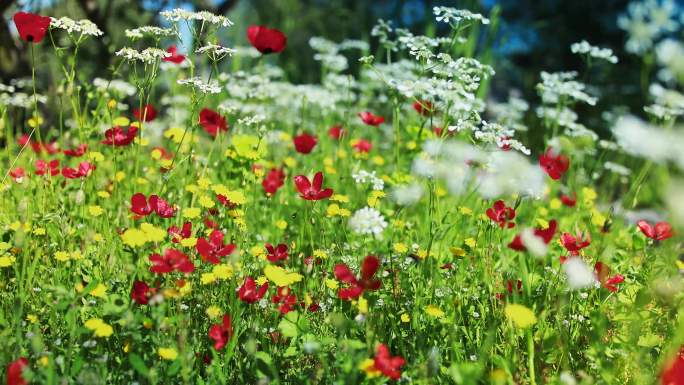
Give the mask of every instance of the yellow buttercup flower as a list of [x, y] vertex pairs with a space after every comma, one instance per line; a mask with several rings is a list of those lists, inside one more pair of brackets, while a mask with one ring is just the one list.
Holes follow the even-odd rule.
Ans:
[[158, 347], [158, 354], [160, 358], [167, 360], [171, 360], [171, 361], [176, 359], [178, 355], [178, 352], [173, 348], [164, 348], [160, 347], [159, 349]]
[[522, 329], [528, 328], [536, 323], [537, 319], [534, 313], [528, 308], [522, 305], [516, 304], [509, 304], [505, 307], [504, 312], [507, 318], [513, 323], [515, 327]]
[[93, 318], [85, 322], [84, 326], [89, 329], [93, 331], [96, 337], [110, 337], [113, 333], [113, 328], [109, 325], [105, 323], [102, 319], [97, 318]]
[[184, 208], [182, 212], [184, 218], [193, 219], [197, 218], [200, 216], [201, 210], [198, 208]]
[[406, 253], [408, 250], [408, 246], [403, 243], [395, 243], [393, 246], [393, 250], [398, 253]]
[[433, 305], [429, 305], [425, 307], [425, 313], [431, 316], [436, 318], [440, 318], [444, 317], [445, 313], [438, 307]]
[[100, 283], [92, 290], [89, 294], [95, 297], [101, 298], [105, 298], [107, 288], [104, 284]]
[[303, 278], [302, 274], [289, 272], [281, 267], [273, 265], [267, 265], [264, 269], [264, 274], [269, 280], [273, 282], [279, 287], [285, 287], [297, 282], [301, 281]]
[[95, 217], [100, 216], [104, 211], [100, 206], [96, 205], [92, 205], [88, 207], [88, 210], [89, 214]]

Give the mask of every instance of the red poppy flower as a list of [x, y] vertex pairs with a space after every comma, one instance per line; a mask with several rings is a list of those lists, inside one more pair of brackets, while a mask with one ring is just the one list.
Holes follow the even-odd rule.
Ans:
[[675, 356], [669, 360], [668, 360], [662, 373], [661, 372], [660, 381], [661, 385], [684, 385], [684, 346], [682, 346]]
[[219, 258], [229, 255], [235, 250], [236, 246], [233, 244], [224, 245], [224, 234], [219, 230], [214, 230], [210, 235], [208, 240], [204, 238], [199, 238], [195, 246], [197, 251], [201, 256], [203, 261], [215, 264], [221, 263]]
[[345, 134], [345, 130], [340, 125], [336, 125], [331, 127], [328, 131], [328, 134], [330, 138], [338, 140]]
[[25, 171], [22, 167], [17, 167], [17, 168], [10, 170], [9, 175], [17, 183], [22, 183], [23, 179], [26, 175]]
[[31, 140], [29, 135], [23, 134], [16, 140], [21, 148], [25, 147], [30, 146], [36, 154], [40, 154], [44, 151], [51, 155], [55, 154], [59, 152], [58, 144], [55, 142], [51, 142], [46, 144], [39, 142]]
[[183, 63], [182, 62], [186, 59], [185, 55], [179, 54], [175, 45], [172, 45], [167, 48], [166, 52], [170, 53], [172, 55], [171, 56], [163, 58], [162, 60], [167, 62], [171, 62], [177, 64]]
[[[515, 284], [516, 291], [518, 295], [522, 295], [522, 281], [518, 279], [515, 283], [511, 280], [507, 280], [506, 285], [506, 290], [509, 296], [513, 294], [514, 287], [514, 283]], [[502, 292], [504, 293], [498, 293], [495, 295], [497, 299], [501, 300], [505, 298], [506, 294], [506, 292]]]
[[241, 301], [248, 303], [255, 303], [263, 298], [269, 286], [267, 282], [259, 288], [257, 289], [255, 280], [251, 277], [247, 277], [245, 281], [238, 291], [238, 296]]
[[88, 146], [87, 144], [79, 144], [76, 148], [70, 149], [65, 149], [63, 152], [65, 155], [75, 157], [79, 157], [83, 155], [87, 152]]
[[329, 188], [322, 189], [323, 179], [323, 174], [319, 171], [314, 176], [312, 184], [307, 177], [302, 175], [299, 175], [294, 178], [295, 185], [300, 194], [300, 197], [306, 200], [320, 200], [329, 198], [333, 194], [333, 190]]
[[155, 212], [160, 218], [169, 218], [174, 216], [175, 212], [174, 207], [168, 204], [168, 202], [154, 194], [150, 196], [148, 201], [143, 193], [136, 193], [131, 198], [131, 211], [136, 214], [142, 216], [146, 216], [153, 212]]
[[[591, 243], [591, 238], [589, 233], [584, 234], [584, 235], [578, 232], [575, 237], [569, 233], [563, 233], [561, 236], [561, 243], [571, 255], [576, 256], [578, 255], [580, 250], [590, 245]], [[582, 238], [586, 236], [586, 240]]]
[[500, 228], [505, 228], [503, 227], [511, 228], [515, 226], [515, 222], [512, 222], [516, 215], [515, 210], [511, 207], [507, 207], [503, 200], [499, 200], [494, 203], [492, 207], [486, 210], [486, 214], [490, 219], [498, 224]]
[[264, 245], [268, 252], [267, 259], [271, 262], [275, 263], [282, 260], [286, 260], [288, 257], [288, 248], [286, 244], [278, 244], [275, 248], [269, 243]]
[[617, 284], [624, 282], [625, 278], [619, 274], [615, 274], [614, 276], [610, 276], [611, 269], [605, 264], [601, 262], [597, 262], [595, 265], [595, 271], [596, 279], [600, 282], [603, 287], [612, 292], [617, 292], [618, 290]]
[[539, 163], [541, 167], [552, 179], [557, 180], [561, 178], [564, 173], [568, 170], [569, 166], [569, 159], [565, 156], [561, 154], [557, 154], [554, 152], [552, 147], [549, 147], [543, 155], [539, 159]]
[[226, 120], [217, 112], [208, 108], [204, 108], [200, 111], [199, 118], [199, 123], [208, 134], [213, 137], [216, 137], [219, 131], [227, 132], [228, 126]]
[[369, 290], [373, 291], [380, 288], [381, 282], [374, 277], [380, 265], [380, 261], [375, 256], [369, 255], [364, 260], [361, 267], [360, 278], [356, 278], [347, 265], [343, 264], [337, 264], [334, 268], [335, 277], [340, 281], [351, 285], [346, 288], [340, 288], [338, 292], [339, 298], [347, 300], [358, 298], [364, 291]]
[[385, 118], [381, 116], [377, 115], [375, 115], [368, 111], [364, 111], [366, 112], [362, 112], [358, 113], [358, 115], [365, 124], [373, 126], [378, 126], [384, 122]]
[[262, 186], [266, 194], [274, 195], [280, 187], [281, 188], [284, 184], [285, 174], [282, 169], [272, 168], [266, 175], [262, 182]]
[[223, 348], [233, 336], [233, 330], [230, 317], [228, 314], [224, 314], [223, 319], [221, 324], [215, 324], [210, 327], [208, 334], [209, 338], [214, 341], [214, 349], [218, 351], [222, 350]]
[[284, 315], [292, 311], [297, 304], [297, 299], [295, 295], [291, 291], [288, 287], [279, 287], [276, 294], [272, 296], [271, 301], [275, 304], [280, 304], [279, 308], [278, 308], [281, 315]]
[[148, 104], [143, 107], [142, 112], [140, 109], [136, 108], [134, 109], [133, 113], [135, 117], [139, 120], [141, 120], [147, 122], [151, 121], [155, 119], [157, 115], [157, 112], [152, 105]]
[[189, 238], [192, 234], [192, 222], [185, 222], [182, 227], [182, 229], [174, 225], [168, 228], [168, 233], [172, 238], [172, 243], [179, 243], [180, 240]]
[[433, 105], [430, 101], [424, 100], [420, 100], [422, 101], [415, 101], [412, 106], [415, 111], [424, 116], [428, 116], [432, 114], [435, 110]]
[[156, 288], [151, 288], [144, 282], [139, 280], [135, 280], [133, 284], [131, 292], [131, 299], [135, 302], [141, 305], [145, 305], [149, 303], [149, 299], [156, 293]]
[[106, 145], [121, 146], [126, 146], [130, 144], [134, 140], [136, 136], [138, 131], [138, 127], [134, 126], [130, 126], [125, 129], [121, 127], [117, 126], [105, 131], [105, 139], [101, 143]]
[[24, 357], [21, 357], [16, 360], [11, 362], [7, 367], [6, 374], [6, 381], [7, 385], [25, 385], [29, 383], [24, 379], [23, 374], [24, 369], [28, 367], [29, 363], [28, 359]]
[[163, 274], [175, 271], [186, 273], [193, 273], [195, 266], [186, 254], [176, 249], [165, 249], [163, 256], [157, 253], [152, 254], [149, 258], [153, 265], [150, 267], [150, 271], [157, 274]]
[[79, 163], [78, 168], [64, 167], [61, 172], [64, 177], [69, 179], [73, 179], [82, 178], [89, 176], [92, 171], [96, 169], [95, 165], [87, 161]]
[[[550, 220], [548, 228], [543, 229], [538, 228], [534, 230], [534, 235], [542, 239], [547, 246], [553, 238], [557, 228], [557, 220]], [[526, 251], [527, 249], [523, 243], [520, 233], [514, 237], [512, 242], [508, 244], [508, 247], [514, 250], [519, 251]]]
[[24, 12], [18, 12], [12, 16], [20, 37], [24, 41], [32, 43], [38, 43], [42, 41], [50, 25], [51, 21], [51, 17], [44, 17], [37, 14]]
[[573, 196], [562, 194], [560, 198], [562, 204], [568, 207], [573, 207], [576, 205], [577, 199], [576, 193], [573, 192], [572, 195]]
[[53, 176], [60, 174], [59, 163], [61, 162], [57, 159], [51, 160], [49, 163], [43, 160], [37, 159], [34, 164], [35, 170], [35, 175], [44, 175], [48, 173]]
[[17, 140], [19, 146], [23, 148], [23, 147], [30, 146], [35, 153], [40, 154], [42, 151], [42, 144], [36, 141], [31, 140], [29, 135], [25, 134], [22, 134]]
[[673, 236], [672, 228], [670, 224], [666, 222], [659, 222], [655, 224], [655, 226], [644, 220], [637, 221], [637, 225], [644, 235], [652, 239], [657, 241], [661, 241], [669, 238]]
[[367, 153], [371, 151], [373, 147], [372, 143], [370, 141], [363, 139], [358, 139], [353, 145], [352, 147], [359, 153]]
[[313, 149], [317, 143], [317, 137], [304, 133], [293, 138], [293, 141], [296, 151], [303, 154], [309, 154]]
[[270, 29], [264, 26], [250, 25], [247, 30], [247, 35], [248, 39], [254, 48], [256, 48], [261, 54], [279, 53], [285, 49], [287, 42], [287, 38], [279, 29]]
[[389, 348], [384, 344], [379, 344], [376, 349], [376, 354], [374, 360], [374, 367], [387, 377], [394, 380], [398, 380], [401, 376], [400, 368], [405, 364], [405, 360], [400, 356], [396, 356], [392, 357]]

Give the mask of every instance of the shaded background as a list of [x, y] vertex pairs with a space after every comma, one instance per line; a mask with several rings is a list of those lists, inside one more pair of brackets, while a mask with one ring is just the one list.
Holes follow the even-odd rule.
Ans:
[[227, 46], [246, 45], [245, 29], [250, 24], [262, 24], [280, 29], [288, 35], [288, 48], [276, 58], [290, 81], [297, 83], [315, 82], [320, 79], [320, 64], [312, 59], [313, 53], [307, 42], [311, 36], [321, 36], [334, 41], [340, 41], [346, 38], [362, 39], [371, 42], [371, 52], [375, 52], [378, 42], [370, 38], [370, 31], [378, 18], [392, 21], [394, 26], [410, 29], [415, 34], [439, 35], [448, 33], [446, 25], [436, 26], [432, 12], [432, 6], [445, 5], [487, 14], [500, 13], [500, 20], [494, 36], [491, 65], [498, 71], [491, 84], [491, 94], [501, 99], [506, 97], [510, 89], [518, 89], [527, 100], [536, 100], [534, 86], [539, 80], [539, 71], [583, 70], [581, 59], [570, 52], [569, 45], [586, 38], [592, 44], [614, 49], [621, 62], [599, 77], [590, 79], [602, 86], [615, 85], [615, 90], [608, 89], [601, 102], [614, 106], [616, 97], [621, 105], [638, 106], [644, 105], [643, 94], [638, 87], [632, 89], [624, 85], [638, 85], [640, 59], [623, 51], [625, 35], [616, 25], [617, 16], [625, 11], [628, 1], [624, 0], [478, 0], [451, 1], [425, 0], [206, 0], [195, 1], [63, 0], [19, 1], [0, 0], [0, 65], [2, 80], [29, 75], [27, 51], [16, 37], [10, 21], [12, 14], [21, 8], [53, 16], [68, 16], [75, 19], [87, 18], [95, 22], [105, 33], [103, 39], [93, 39], [86, 48], [89, 65], [83, 66], [81, 75], [109, 77], [108, 67], [114, 62], [113, 51], [130, 44], [124, 36], [124, 29], [144, 25], [160, 25], [158, 11], [179, 7], [197, 10], [207, 10], [228, 16], [236, 25], [227, 30], [220, 43]]

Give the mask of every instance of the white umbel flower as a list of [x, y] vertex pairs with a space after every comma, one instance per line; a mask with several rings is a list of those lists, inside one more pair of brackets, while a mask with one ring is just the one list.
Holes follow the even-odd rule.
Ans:
[[207, 43], [207, 44], [203, 46], [198, 48], [195, 52], [199, 54], [206, 54], [210, 58], [215, 61], [217, 61], [227, 56], [232, 56], [236, 51], [234, 49], [211, 43]]
[[164, 11], [159, 14], [169, 21], [177, 22], [181, 20], [192, 21], [194, 20], [226, 27], [232, 26], [234, 23], [224, 16], [212, 14], [213, 13], [207, 11], [193, 12], [178, 8], [177, 8], [171, 11]]
[[603, 48], [591, 45], [585, 40], [581, 40], [583, 41], [577, 43], [573, 43], [570, 48], [572, 52], [577, 54], [586, 55], [592, 58], [603, 60], [607, 61], [613, 64], [618, 63], [618, 58], [614, 55], [612, 50], [608, 48]]
[[221, 92], [220, 86], [215, 82], [208, 83], [204, 82], [201, 78], [197, 77], [193, 77], [186, 79], [180, 79], [176, 82], [181, 85], [187, 85], [195, 88], [202, 92], [202, 93], [217, 94]]
[[387, 223], [381, 213], [376, 209], [369, 207], [364, 207], [363, 209], [357, 210], [349, 220], [349, 225], [353, 232], [360, 234], [371, 234], [377, 238], [381, 237], [382, 233], [387, 226]]
[[449, 7], [440, 6], [436, 6], [433, 8], [433, 12], [438, 22], [443, 22], [451, 24], [458, 24], [464, 21], [478, 21], [485, 25], [489, 24], [490, 20], [478, 13], [473, 13], [467, 10], [463, 9], [457, 9]]
[[595, 277], [593, 272], [581, 258], [577, 257], [572, 257], [567, 259], [563, 266], [563, 270], [566, 274], [568, 286], [574, 290], [592, 287], [595, 283]]
[[151, 64], [158, 60], [172, 56], [169, 52], [156, 48], [147, 48], [142, 51], [138, 51], [132, 48], [126, 47], [116, 52], [115, 55], [122, 57], [129, 61], [141, 61], [148, 64]]
[[82, 35], [95, 36], [95, 37], [103, 35], [103, 32], [98, 28], [96, 24], [89, 20], [85, 19], [77, 21], [67, 17], [63, 17], [59, 18], [51, 18], [50, 27], [53, 28], [66, 30], [70, 34], [75, 32]]
[[138, 28], [130, 29], [125, 29], [125, 36], [133, 40], [141, 39], [147, 36], [154, 37], [164, 37], [179, 36], [177, 31], [171, 28], [163, 28], [155, 26], [143, 26]]

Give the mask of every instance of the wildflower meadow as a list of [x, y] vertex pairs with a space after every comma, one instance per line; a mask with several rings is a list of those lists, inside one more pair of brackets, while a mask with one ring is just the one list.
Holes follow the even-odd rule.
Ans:
[[[230, 14], [170, 7], [155, 16], [159, 23], [125, 30], [128, 45], [112, 47], [97, 22], [22, 6], [5, 15], [28, 62], [26, 76], [0, 82], [0, 165], [0, 369], [7, 384], [641, 384], [684, 385], [684, 256], [680, 234], [684, 220], [684, 93], [684, 17], [675, 2], [649, 0], [630, 3], [612, 25], [625, 36], [620, 53], [581, 39], [565, 49], [583, 62], [582, 68], [536, 73], [532, 99], [493, 87], [498, 69], [485, 36], [501, 22], [498, 13], [435, 5], [427, 16], [431, 29], [423, 35], [379, 19], [365, 40], [306, 37], [322, 75], [317, 83], [291, 83], [279, 61], [291, 43], [279, 25], [250, 25], [238, 32]], [[650, 102], [633, 108], [618, 104], [620, 94], [603, 78], [627, 59], [642, 76], [629, 85]], [[99, 77], [84, 76], [92, 51], [108, 47], [113, 64]], [[244, 46], [223, 38], [225, 30], [241, 35]]]

